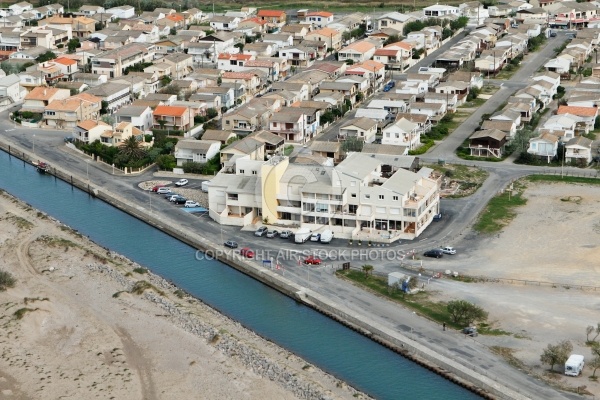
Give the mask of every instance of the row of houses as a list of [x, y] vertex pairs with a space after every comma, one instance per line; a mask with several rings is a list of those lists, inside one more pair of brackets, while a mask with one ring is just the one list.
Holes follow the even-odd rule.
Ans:
[[578, 32], [577, 38], [572, 39], [567, 43], [565, 47], [556, 57], [549, 60], [544, 66], [546, 70], [555, 72], [567, 77], [571, 71], [577, 71], [582, 68], [588, 59], [597, 48], [600, 38], [600, 28], [588, 28]]

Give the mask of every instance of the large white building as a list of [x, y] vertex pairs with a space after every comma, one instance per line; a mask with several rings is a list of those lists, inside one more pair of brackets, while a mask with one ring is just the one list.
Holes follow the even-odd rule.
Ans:
[[234, 158], [211, 182], [209, 189], [209, 209], [211, 218], [222, 224], [241, 226], [253, 225], [258, 220], [292, 228], [308, 228], [314, 231], [329, 229], [339, 238], [368, 238], [375, 241], [392, 241], [400, 239], [413, 239], [419, 236], [432, 221], [434, 215], [439, 213], [439, 194], [437, 181], [430, 178], [431, 169], [423, 169], [415, 173], [402, 168], [406, 166], [406, 157], [351, 153], [336, 167], [315, 164], [290, 163], [287, 157], [274, 156], [268, 161], [251, 160], [247, 157]]

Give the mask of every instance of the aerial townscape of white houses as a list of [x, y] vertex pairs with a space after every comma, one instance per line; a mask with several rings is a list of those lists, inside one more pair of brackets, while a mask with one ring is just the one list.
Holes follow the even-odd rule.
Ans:
[[[150, 147], [157, 132], [179, 137], [172, 153], [178, 170], [187, 162], [204, 163], [217, 157], [221, 168], [209, 184], [207, 209], [211, 218], [222, 224], [246, 227], [261, 222], [293, 228], [329, 229], [338, 237], [350, 238], [365, 231], [384, 241], [417, 238], [440, 212], [440, 178], [431, 168], [421, 167], [414, 154], [427, 134], [484, 86], [484, 82], [527, 54], [530, 44], [560, 29], [573, 30], [572, 40], [497, 111], [487, 117], [469, 139], [470, 156], [500, 158], [519, 130], [546, 109], [561, 89], [560, 83], [594, 59], [600, 37], [599, 3], [595, 2], [502, 0], [487, 8], [476, 0], [455, 6], [437, 4], [412, 12], [334, 14], [326, 11], [298, 10], [291, 16], [284, 11], [246, 7], [221, 13], [163, 8], [141, 12], [130, 5], [108, 8], [84, 4], [76, 12], [56, 3], [38, 7], [24, 1], [0, 10], [0, 56], [3, 60], [0, 81], [0, 107], [20, 106], [13, 119], [24, 126], [68, 131], [77, 143], [118, 146], [132, 136]], [[567, 99], [539, 128], [539, 136], [531, 139], [526, 153], [549, 160], [556, 158], [559, 145], [564, 144], [566, 161], [592, 161], [592, 141], [584, 136], [594, 129], [600, 100], [600, 64], [591, 63], [591, 74], [575, 84]], [[422, 58], [437, 51], [433, 65], [414, 66]], [[337, 129], [329, 140], [321, 137], [331, 129]], [[457, 37], [452, 46], [442, 51], [440, 47]]]

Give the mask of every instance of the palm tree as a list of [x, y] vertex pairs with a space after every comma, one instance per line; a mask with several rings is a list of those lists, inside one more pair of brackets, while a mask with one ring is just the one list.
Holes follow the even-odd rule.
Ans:
[[369, 275], [370, 272], [371, 274], [374, 268], [372, 265], [363, 265], [362, 268], [365, 273], [365, 277], [368, 277]]
[[140, 143], [135, 136], [131, 136], [124, 140], [120, 146], [119, 151], [120, 154], [126, 157], [131, 161], [138, 161], [145, 157], [146, 153], [145, 149], [141, 147]]

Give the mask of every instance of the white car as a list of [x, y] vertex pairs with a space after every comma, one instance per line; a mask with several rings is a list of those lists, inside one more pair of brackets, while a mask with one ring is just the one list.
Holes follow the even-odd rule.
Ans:
[[171, 193], [171, 189], [167, 187], [162, 187], [158, 188], [156, 193], [159, 194], [167, 194]]
[[184, 206], [184, 207], [189, 208], [201, 207], [200, 206], [200, 204], [198, 202], [191, 200], [187, 200]]
[[174, 184], [177, 186], [184, 186], [188, 184], [190, 182], [186, 179], [181, 179]]
[[445, 247], [440, 250], [445, 254], [454, 255], [456, 254], [456, 249], [455, 249], [452, 247]]

